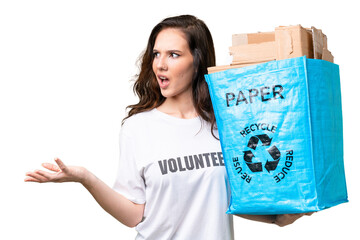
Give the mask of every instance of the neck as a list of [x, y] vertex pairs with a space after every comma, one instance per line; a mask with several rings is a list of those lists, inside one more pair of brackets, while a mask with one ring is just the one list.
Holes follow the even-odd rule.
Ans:
[[175, 117], [186, 119], [189, 119], [197, 117], [198, 115], [194, 106], [192, 96], [183, 96], [180, 98], [173, 97], [165, 99], [164, 103], [157, 108], [160, 111]]

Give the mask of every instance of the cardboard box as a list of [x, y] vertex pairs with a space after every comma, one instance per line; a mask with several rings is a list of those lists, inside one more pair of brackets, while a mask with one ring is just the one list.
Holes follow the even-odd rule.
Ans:
[[266, 42], [274, 42], [275, 40], [275, 36], [274, 32], [258, 32], [258, 33], [238, 34], [234, 34], [232, 37], [232, 46], [243, 45], [250, 44], [254, 44]]
[[334, 58], [331, 53], [327, 48], [327, 37], [321, 30], [314, 27], [308, 28], [304, 28], [300, 25], [293, 26], [282, 26], [275, 28], [275, 32], [264, 32], [241, 34], [234, 34], [232, 37], [232, 46], [229, 48], [231, 57], [233, 55], [233, 62], [229, 65], [212, 67], [208, 68], [208, 72], [211, 73], [233, 68], [237, 68], [257, 64], [275, 60], [280, 60], [305, 56], [308, 58], [320, 59], [332, 62]]
[[230, 53], [233, 57], [233, 64], [239, 64], [254, 63], [276, 60], [276, 56], [277, 52], [276, 43], [275, 41], [270, 41], [272, 42], [267, 42], [241, 45], [230, 47]]
[[208, 68], [208, 74], [210, 74], [216, 72], [222, 71], [230, 69], [244, 67], [253, 65], [263, 63], [268, 61], [263, 61], [265, 62], [258, 62], [238, 64], [223, 65], [211, 67]]
[[277, 27], [275, 30], [275, 38], [277, 54], [276, 56], [276, 60], [281, 60], [291, 58], [300, 57], [305, 55], [309, 58], [313, 58], [314, 54], [313, 55], [312, 33], [299, 25], [295, 26], [283, 27]]
[[314, 54], [314, 59], [320, 59], [325, 60], [331, 62], [333, 62], [334, 58], [331, 53], [327, 48], [327, 39], [326, 35], [321, 32], [323, 31], [315, 28], [316, 27], [311, 27], [312, 33], [313, 50]]

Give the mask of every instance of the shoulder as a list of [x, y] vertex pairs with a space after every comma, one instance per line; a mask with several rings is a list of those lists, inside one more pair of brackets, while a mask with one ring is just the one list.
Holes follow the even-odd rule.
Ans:
[[150, 110], [135, 114], [125, 120], [121, 128], [121, 131], [125, 133], [130, 133], [135, 131], [139, 131], [143, 125], [154, 119], [154, 115], [153, 113], [154, 109], [153, 109], [151, 110]]

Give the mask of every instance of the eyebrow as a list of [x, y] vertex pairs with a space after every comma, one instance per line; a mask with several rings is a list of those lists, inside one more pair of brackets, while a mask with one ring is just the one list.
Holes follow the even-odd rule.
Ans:
[[[166, 50], [166, 53], [173, 53], [171, 52], [184, 53], [180, 50], [177, 50], [176, 49], [172, 50]], [[153, 51], [154, 52], [158, 52], [160, 51], [154, 48]]]

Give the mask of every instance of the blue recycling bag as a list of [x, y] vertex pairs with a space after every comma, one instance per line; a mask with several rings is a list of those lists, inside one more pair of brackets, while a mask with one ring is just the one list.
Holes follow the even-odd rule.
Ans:
[[338, 65], [322, 60], [308, 59], [303, 57], [269, 62], [242, 68], [232, 69], [205, 75], [208, 85], [217, 123], [225, 164], [231, 187], [231, 200], [227, 213], [236, 214], [281, 214], [310, 212], [322, 210], [348, 201], [344, 169], [343, 154], [342, 116], [339, 69]]

